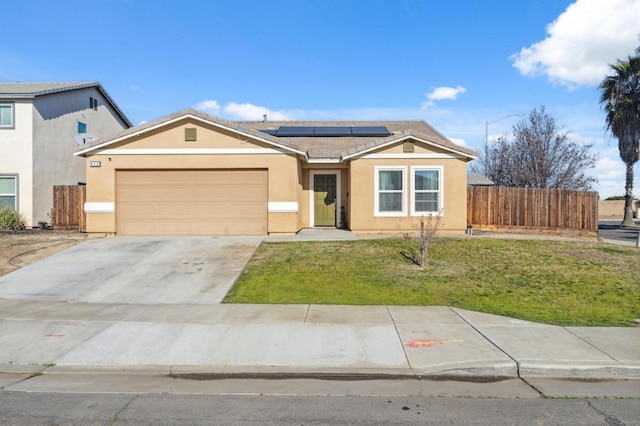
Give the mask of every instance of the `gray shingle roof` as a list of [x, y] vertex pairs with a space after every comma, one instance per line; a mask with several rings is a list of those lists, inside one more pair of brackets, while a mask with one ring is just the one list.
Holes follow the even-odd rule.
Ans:
[[72, 90], [81, 89], [99, 86], [99, 83], [95, 82], [0, 82], [0, 96], [7, 97], [17, 97], [20, 95], [23, 97], [33, 97], [62, 92]]
[[0, 99], [27, 99], [69, 91], [96, 87], [98, 89], [128, 126], [133, 126], [130, 121], [109, 95], [99, 82], [0, 82]]
[[[134, 127], [118, 133], [105, 140], [96, 142], [90, 145], [85, 146], [75, 155], [85, 155], [135, 134], [143, 133], [148, 129], [154, 128], [188, 115], [194, 116], [206, 121], [246, 134], [251, 135], [275, 145], [300, 153], [306, 154], [309, 159], [330, 159], [341, 160], [345, 157], [360, 153], [406, 137], [412, 137], [424, 140], [447, 151], [457, 152], [471, 159], [478, 155], [475, 151], [456, 145], [424, 121], [270, 121], [265, 122], [245, 121], [226, 121], [192, 109], [186, 109]], [[262, 130], [275, 129], [281, 126], [385, 126], [394, 134], [386, 137], [278, 137], [262, 132]]]
[[425, 121], [415, 120], [413, 121], [277, 121], [255, 122], [239, 122], [243, 125], [258, 131], [263, 130], [276, 129], [281, 126], [380, 126], [384, 126], [392, 132], [393, 136], [381, 137], [305, 137], [285, 138], [289, 143], [301, 150], [307, 152], [310, 158], [340, 158], [379, 146], [406, 136], [412, 136], [427, 141], [448, 151], [453, 150], [472, 157], [477, 156], [476, 152], [453, 143]]

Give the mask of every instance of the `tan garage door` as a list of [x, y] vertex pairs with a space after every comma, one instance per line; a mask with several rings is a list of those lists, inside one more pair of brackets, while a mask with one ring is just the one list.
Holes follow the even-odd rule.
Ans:
[[267, 170], [126, 170], [116, 172], [116, 209], [117, 231], [118, 235], [263, 235], [267, 233]]

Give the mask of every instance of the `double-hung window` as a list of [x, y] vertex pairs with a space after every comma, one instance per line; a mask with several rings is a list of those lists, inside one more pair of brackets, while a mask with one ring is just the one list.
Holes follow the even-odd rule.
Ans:
[[14, 128], [14, 103], [0, 103], [0, 128]]
[[375, 202], [375, 216], [406, 216], [406, 185], [405, 183], [406, 167], [375, 167]]
[[442, 214], [443, 210], [442, 189], [442, 167], [411, 167], [411, 180], [412, 184], [411, 195], [411, 215], [416, 216], [438, 214]]
[[0, 175], [0, 210], [8, 206], [14, 210], [17, 210], [17, 176], [7, 175]]

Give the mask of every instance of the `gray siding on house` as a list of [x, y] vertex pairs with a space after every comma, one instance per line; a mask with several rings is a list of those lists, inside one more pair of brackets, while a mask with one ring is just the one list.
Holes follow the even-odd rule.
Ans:
[[[32, 225], [40, 221], [48, 221], [47, 214], [53, 206], [52, 186], [57, 185], [73, 185], [86, 181], [86, 170], [84, 159], [72, 155], [80, 146], [76, 141], [79, 121], [86, 125], [87, 132], [101, 139], [128, 127], [119, 115], [115, 113], [98, 90], [94, 87], [34, 98], [33, 109], [33, 206]], [[98, 100], [97, 110], [90, 109], [90, 97]]]
[[[53, 206], [53, 185], [72, 185], [85, 181], [86, 170], [84, 159], [73, 155], [80, 147], [76, 141], [79, 121], [86, 125], [86, 132], [103, 139], [130, 127], [131, 123], [109, 96], [99, 83], [12, 83], [2, 82], [0, 86], [0, 101], [15, 103], [15, 128], [0, 130], [0, 146], [6, 153], [0, 160], [0, 174], [9, 174], [17, 176], [19, 186], [18, 209], [24, 216], [28, 226], [35, 226], [40, 221], [50, 221], [48, 214]], [[97, 99], [97, 108], [91, 107], [90, 98]]]

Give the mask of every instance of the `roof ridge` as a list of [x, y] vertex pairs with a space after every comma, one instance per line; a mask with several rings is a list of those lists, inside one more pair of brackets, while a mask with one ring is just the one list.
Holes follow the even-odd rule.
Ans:
[[272, 124], [295, 123], [417, 123], [426, 122], [423, 120], [417, 119], [415, 120], [266, 120], [268, 121], [260, 120], [234, 120], [234, 122], [242, 123], [257, 124]]

